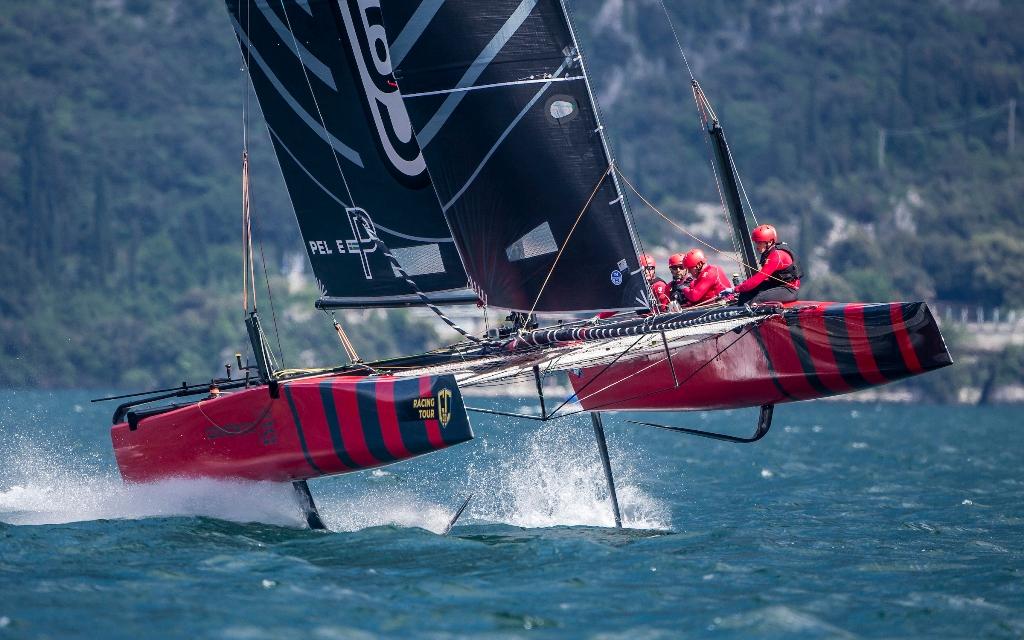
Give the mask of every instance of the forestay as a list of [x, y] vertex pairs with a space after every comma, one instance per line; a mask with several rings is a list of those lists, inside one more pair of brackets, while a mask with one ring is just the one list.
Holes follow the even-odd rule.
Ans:
[[[231, 18], [274, 144], [308, 254], [326, 306], [419, 303], [419, 299], [370, 236], [366, 220], [423, 292], [463, 292], [470, 299], [465, 272], [432, 188], [423, 156], [411, 130], [410, 121], [392, 76], [388, 48], [379, 17], [370, 17], [359, 7], [368, 3], [325, 0], [226, 0]], [[439, 299], [458, 297], [457, 293], [431, 296]]]
[[473, 287], [488, 304], [517, 310], [564, 311], [635, 308], [645, 304], [636, 248], [616, 184], [571, 27], [558, 0], [358, 0], [363, 19], [372, 23], [382, 10], [385, 27], [392, 40], [392, 65], [442, 208], [451, 228]]

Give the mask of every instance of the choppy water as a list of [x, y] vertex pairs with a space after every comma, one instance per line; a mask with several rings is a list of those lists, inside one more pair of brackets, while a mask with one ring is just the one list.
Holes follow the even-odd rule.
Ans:
[[[89, 406], [86, 393], [7, 392], [0, 400], [0, 637], [403, 638], [407, 637], [782, 638], [855, 637], [1024, 637], [1024, 443], [1016, 408], [964, 408], [821, 403], [778, 407], [772, 434], [753, 446], [719, 443], [627, 425], [613, 417], [606, 426], [627, 529], [615, 530], [589, 420], [542, 425], [473, 416], [477, 439], [467, 445], [374, 472], [310, 482], [330, 532], [305, 531], [289, 488], [265, 484], [181, 481], [131, 488], [121, 485], [106, 436], [110, 407]], [[753, 427], [754, 412], [736, 412], [676, 416], [676, 423], [747, 432]], [[468, 492], [476, 496], [451, 535], [439, 536], [453, 511]]]

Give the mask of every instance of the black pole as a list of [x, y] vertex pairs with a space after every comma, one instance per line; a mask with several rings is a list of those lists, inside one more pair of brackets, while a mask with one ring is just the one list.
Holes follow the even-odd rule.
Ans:
[[600, 412], [592, 412], [591, 415], [593, 426], [604, 470], [612, 505], [615, 523], [616, 528], [622, 528], [622, 520], [613, 477], [608, 450], [604, 433], [602, 417]]
[[245, 320], [247, 330], [256, 363], [257, 369], [262, 382], [267, 382], [271, 379], [272, 371], [269, 355], [263, 336], [257, 312], [253, 311]]
[[308, 526], [313, 530], [325, 530], [326, 527], [321, 519], [307, 483], [304, 479], [292, 483], [294, 489]]
[[542, 420], [547, 418], [544, 395], [543, 393], [542, 380], [539, 365], [534, 365], [533, 370], [539, 397]]
[[708, 132], [713, 144], [714, 156], [721, 182], [722, 194], [728, 210], [735, 241], [742, 251], [745, 264], [744, 269], [748, 277], [759, 267], [743, 207], [743, 201], [740, 194], [735, 167], [725, 136], [724, 130], [717, 120], [712, 120]]
[[446, 536], [448, 535], [469, 504], [474, 494], [470, 493], [464, 500], [450, 520], [448, 524], [441, 535]]
[[767, 434], [772, 424], [774, 404], [761, 405], [755, 433], [749, 437], [743, 437], [676, 426], [630, 420], [625, 420], [625, 422], [642, 426], [647, 426], [664, 430], [734, 443], [755, 443]]

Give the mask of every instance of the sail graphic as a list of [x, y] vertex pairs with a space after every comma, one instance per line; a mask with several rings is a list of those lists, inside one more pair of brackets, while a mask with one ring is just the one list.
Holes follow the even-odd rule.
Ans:
[[519, 310], [564, 311], [635, 308], [646, 304], [636, 248], [599, 123], [569, 20], [559, 0], [358, 0], [364, 12], [372, 16], [381, 10], [387, 31], [394, 39], [392, 65], [442, 208], [452, 230], [472, 284], [487, 304]]
[[362, 8], [368, 2], [352, 0], [226, 0], [230, 16], [277, 154], [313, 270], [323, 294], [321, 306], [361, 306], [420, 303], [415, 291], [398, 273], [373, 236], [383, 242], [422, 291], [440, 299], [474, 298], [466, 289], [467, 278], [431, 184], [423, 156], [412, 132], [410, 119], [391, 73], [388, 44], [378, 13], [376, 19]]

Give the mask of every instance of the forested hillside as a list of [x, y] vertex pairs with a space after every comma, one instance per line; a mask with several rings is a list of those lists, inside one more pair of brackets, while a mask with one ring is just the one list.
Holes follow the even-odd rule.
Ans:
[[[209, 377], [242, 346], [239, 179], [244, 85], [238, 49], [220, 0], [81, 0], [8, 0], [0, 8], [0, 258], [0, 385], [135, 386]], [[722, 119], [759, 221], [778, 222], [812, 264], [807, 294], [850, 299], [939, 299], [1024, 307], [1024, 206], [1024, 154], [1014, 139], [1010, 102], [1024, 95], [1024, 6], [1020, 2], [776, 0], [720, 2], [665, 0], [692, 68]], [[671, 218], [700, 232], [717, 197], [685, 69], [659, 0], [573, 0], [574, 11], [621, 167]], [[281, 271], [301, 247], [284, 187], [257, 110], [250, 127], [254, 215], [272, 283], [287, 365], [342, 360], [327, 319], [310, 312], [314, 291], [288, 288]], [[349, 322], [352, 338], [366, 355], [407, 352], [439, 339], [432, 328], [395, 311]], [[691, 243], [634, 201], [633, 205], [645, 242], [673, 250]]]
[[[1019, 231], [1024, 224], [1024, 153], [1010, 151], [1008, 101], [1021, 97], [1024, 80], [1024, 4], [1012, 2], [750, 1], [727, 3], [667, 2], [695, 73], [723, 121], [758, 219], [782, 222], [800, 248], [820, 259], [812, 284], [818, 295], [876, 300], [914, 297], [1021, 306], [1024, 301], [1024, 242]], [[660, 202], [678, 201], [678, 217], [686, 217], [688, 200], [717, 200], [685, 70], [658, 0], [612, 0], [587, 4], [588, 39], [598, 67], [609, 70], [597, 78], [622, 161]], [[879, 166], [879, 130], [887, 129], [883, 168]]]

